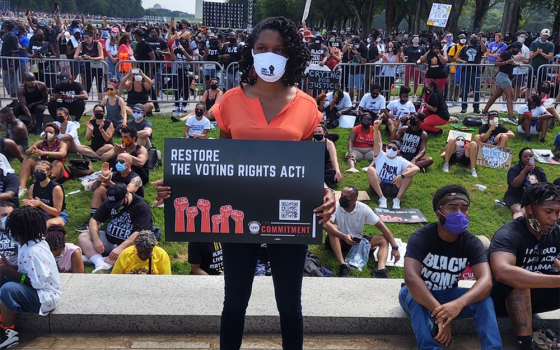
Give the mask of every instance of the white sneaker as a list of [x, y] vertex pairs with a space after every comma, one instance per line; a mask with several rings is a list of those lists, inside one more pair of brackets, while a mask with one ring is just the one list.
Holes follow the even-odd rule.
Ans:
[[359, 170], [355, 168], [351, 168], [347, 170], [347, 172], [358, 173], [359, 171]]
[[180, 115], [179, 112], [179, 107], [174, 107], [172, 112], [172, 116], [175, 116], [176, 117]]
[[393, 204], [392, 209], [401, 209], [400, 204], [400, 200], [398, 198], [394, 198], [393, 200]]
[[114, 266], [104, 262], [103, 263], [96, 267], [92, 272], [92, 274], [110, 274], [113, 267]]
[[474, 169], [473, 167], [470, 171], [471, 175], [476, 178], [478, 177], [477, 174], [475, 167]]
[[20, 188], [18, 192], [18, 197], [19, 199], [23, 199], [28, 190], [26, 189], [28, 188]]
[[383, 197], [379, 199], [379, 208], [381, 208], [386, 209], [387, 207], [387, 198], [385, 197]]
[[442, 170], [444, 171], [442, 172], [449, 173], [449, 164], [447, 163], [446, 162], [443, 166]]
[[19, 343], [19, 334], [17, 331], [8, 328], [2, 332], [0, 339], [0, 349], [6, 349], [14, 347], [18, 345]]

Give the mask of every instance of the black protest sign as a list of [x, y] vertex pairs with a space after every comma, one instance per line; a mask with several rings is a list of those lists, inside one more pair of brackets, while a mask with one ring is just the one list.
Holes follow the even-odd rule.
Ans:
[[339, 84], [341, 76], [341, 70], [336, 71], [324, 70], [316, 70], [310, 69], [308, 72], [308, 89], [332, 91], [339, 88]]
[[404, 224], [413, 223], [420, 223], [429, 222], [419, 209], [400, 209], [396, 210], [394, 209], [390, 209], [374, 208], [375, 213], [377, 214], [384, 223], [406, 223]]
[[165, 185], [171, 187], [171, 198], [165, 201], [165, 236], [168, 241], [250, 243], [322, 244], [322, 226], [318, 224], [319, 218], [312, 211], [323, 203], [325, 143], [320, 142], [251, 141], [245, 140], [165, 139], [164, 178]]

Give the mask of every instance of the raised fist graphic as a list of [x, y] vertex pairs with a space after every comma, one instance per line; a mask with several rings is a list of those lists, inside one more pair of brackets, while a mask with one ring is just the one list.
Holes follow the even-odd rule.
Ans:
[[194, 206], [192, 206], [187, 208], [186, 212], [187, 220], [187, 232], [195, 232], [195, 224], [194, 219], [198, 214], [198, 208]]
[[201, 232], [204, 233], [209, 233], [211, 232], [210, 227], [210, 214], [209, 216], [210, 208], [211, 206], [210, 201], [203, 199], [199, 199], [197, 203], [197, 207], [200, 209], [202, 217], [201, 218]]
[[233, 210], [231, 214], [231, 216], [235, 223], [235, 234], [243, 234], [243, 225], [244, 213], [241, 211], [237, 210]]
[[212, 219], [212, 233], [219, 233], [220, 231], [220, 225], [222, 221], [222, 215], [218, 214], [214, 215], [213, 215], [211, 219]]
[[222, 216], [222, 222], [220, 230], [221, 233], [226, 233], [226, 234], [230, 232], [229, 227], [229, 217], [231, 214], [233, 210], [231, 205], [225, 205], [220, 208], [220, 213]]
[[184, 197], [179, 197], [181, 198], [177, 198], [174, 200], [175, 214], [175, 232], [185, 232], [185, 216], [184, 212], [187, 207], [188, 209], [189, 203], [188, 198]]

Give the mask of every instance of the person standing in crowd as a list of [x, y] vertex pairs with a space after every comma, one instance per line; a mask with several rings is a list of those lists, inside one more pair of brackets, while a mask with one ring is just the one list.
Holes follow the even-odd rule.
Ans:
[[133, 49], [135, 60], [141, 62], [137, 64], [141, 72], [149, 73], [154, 64], [148, 61], [156, 61], [155, 53], [152, 47], [149, 43], [144, 40], [145, 32], [144, 30], [139, 28], [139, 29], [134, 30], [133, 34], [136, 44]]
[[114, 77], [117, 78], [119, 77], [115, 75], [116, 67], [119, 60], [118, 55], [119, 44], [120, 38], [120, 32], [117, 27], [113, 27], [111, 30], [109, 39], [105, 41], [105, 51], [107, 54], [106, 59], [108, 70], [108, 78], [110, 79]]
[[450, 116], [448, 109], [443, 96], [438, 87], [434, 81], [429, 81], [425, 84], [424, 91], [424, 99], [421, 104], [421, 113], [425, 113], [426, 117], [420, 127], [425, 131], [439, 136], [443, 134], [443, 130], [435, 127], [435, 126], [444, 125], [448, 123]]
[[48, 104], [49, 113], [54, 121], [55, 121], [58, 108], [64, 107], [69, 111], [70, 115], [74, 116], [74, 121], [79, 122], [85, 110], [85, 101], [89, 98], [88, 94], [80, 83], [73, 81], [72, 76], [65, 72], [61, 72], [59, 75], [59, 83], [55, 85], [52, 91], [50, 101]]
[[460, 53], [465, 46], [467, 42], [466, 35], [461, 33], [458, 37], [458, 43], [452, 46], [447, 50], [449, 62], [451, 63], [449, 69], [449, 83], [448, 100], [453, 102], [457, 102], [459, 98], [460, 92], [459, 78], [461, 75], [461, 68], [453, 63], [457, 62]]
[[397, 68], [400, 61], [400, 47], [398, 43], [391, 41], [389, 41], [386, 46], [386, 53], [381, 56], [381, 60], [384, 65], [383, 65], [379, 74], [379, 81], [382, 88], [382, 92], [386, 100], [389, 100], [392, 92], [393, 84], [395, 80]]
[[17, 103], [16, 97], [18, 85], [18, 78], [20, 61], [16, 59], [19, 54], [19, 50], [18, 39], [14, 33], [15, 23], [13, 20], [9, 19], [4, 21], [2, 25], [4, 34], [1, 41], [2, 41], [0, 56], [5, 57], [12, 57], [12, 59], [7, 58], [1, 59], [3, 85], [9, 95], [14, 100], [7, 106], [11, 107], [15, 107]]
[[227, 73], [227, 80], [228, 86], [235, 87], [239, 85], [240, 81], [240, 75], [238, 70], [233, 65], [230, 69], [230, 64], [240, 62], [243, 46], [238, 42], [236, 32], [230, 32], [227, 39], [228, 43], [225, 44], [221, 52], [221, 57], [223, 65], [226, 69]]
[[160, 110], [159, 104], [157, 101], [161, 91], [163, 82], [163, 65], [164, 57], [170, 54], [170, 51], [165, 40], [161, 36], [161, 32], [159, 28], [154, 26], [149, 30], [150, 36], [146, 41], [151, 47], [155, 56], [155, 61], [159, 61], [161, 62], [154, 63], [149, 75], [154, 82], [151, 91], [151, 96], [154, 106], [154, 112], [159, 114]]
[[419, 45], [420, 40], [418, 35], [414, 35], [412, 38], [412, 44], [404, 49], [401, 53], [401, 62], [405, 62], [410, 65], [405, 66], [405, 75], [404, 86], [408, 87], [410, 82], [411, 76], [413, 80], [413, 95], [416, 95], [418, 88], [420, 77], [420, 69], [414, 65], [426, 53], [424, 47]]
[[419, 126], [425, 120], [425, 115], [421, 113], [412, 113], [408, 119], [408, 124], [401, 127], [391, 137], [393, 139], [400, 142], [401, 147], [400, 152], [401, 157], [420, 168], [425, 173], [426, 169], [433, 164], [433, 158], [426, 156], [428, 139], [428, 134]]
[[[493, 65], [485, 68], [489, 70], [487, 76], [492, 78], [496, 77], [499, 71], [499, 67], [495, 63], [503, 52], [506, 50], [508, 45], [503, 41], [503, 33], [494, 33], [494, 41], [487, 46], [487, 50], [485, 54], [487, 58], [487, 62]], [[492, 91], [493, 93], [496, 85], [492, 84]]]
[[328, 58], [328, 48], [323, 43], [323, 39], [321, 35], [316, 35], [312, 42], [308, 45], [309, 51], [310, 49], [311, 57], [310, 64], [313, 64], [323, 66], [325, 65]]
[[546, 182], [541, 182], [533, 185], [526, 189], [519, 204], [525, 209], [525, 215], [517, 218], [501, 227], [493, 236], [488, 251], [491, 269], [495, 280], [491, 295], [495, 303], [495, 308], [497, 316], [509, 316], [513, 324], [520, 350], [533, 350], [533, 330], [532, 315], [560, 309], [560, 275], [552, 269], [558, 266], [558, 247], [560, 247], [560, 228], [558, 221], [560, 214], [560, 187]]
[[433, 42], [431, 49], [427, 52], [416, 62], [418, 65], [427, 61], [428, 67], [425, 78], [425, 85], [430, 82], [436, 83], [439, 91], [443, 92], [447, 83], [448, 79], [448, 73], [446, 67], [448, 60], [447, 52], [443, 50], [441, 43], [437, 42]]
[[481, 63], [483, 55], [488, 51], [481, 37], [471, 36], [468, 46], [464, 46], [459, 53], [456, 62], [465, 65], [460, 67], [461, 94], [462, 104], [461, 113], [466, 113], [469, 94], [471, 90], [474, 94], [474, 100], [473, 109], [474, 113], [480, 113], [479, 105], [481, 84], [481, 67], [477, 66]]
[[[347, 41], [343, 48], [343, 55], [347, 58], [349, 65], [348, 85], [350, 97], [354, 100], [361, 100], [363, 95], [363, 89], [365, 82], [365, 67], [364, 65], [367, 61], [368, 50], [357, 35], [348, 42]], [[353, 95], [355, 91], [357, 95]]]
[[221, 74], [219, 62], [220, 50], [221, 50], [218, 38], [212, 32], [208, 37], [208, 46], [205, 46], [204, 51], [203, 60], [210, 62], [215, 62], [215, 64], [209, 64], [204, 67], [203, 73], [205, 81], [205, 87], [207, 90], [210, 86], [210, 78], [219, 78]]
[[519, 50], [518, 54], [514, 56], [514, 64], [512, 84], [514, 90], [514, 94], [513, 101], [517, 101], [521, 96], [523, 88], [525, 91], [525, 100], [530, 96], [530, 89], [526, 88], [527, 86], [528, 68], [520, 66], [528, 64], [531, 62], [530, 56], [530, 52], [529, 48], [525, 44], [527, 34], [523, 32], [520, 32], [517, 37], [517, 42], [521, 43], [521, 50]]
[[154, 275], [171, 275], [171, 266], [169, 257], [166, 251], [162, 248], [157, 246], [157, 238], [151, 230], [144, 230], [139, 232], [137, 236], [134, 240], [134, 245], [128, 247], [120, 254], [112, 270], [111, 274], [131, 274]]
[[[32, 62], [36, 63], [38, 80], [44, 82], [49, 90], [53, 88], [53, 76], [57, 73], [55, 65], [53, 61], [48, 60], [48, 58], [56, 58], [56, 53], [52, 44], [45, 40], [45, 33], [43, 29], [38, 29], [30, 40], [30, 43], [27, 52], [28, 58], [33, 58]], [[43, 59], [47, 57], [47, 61]]]
[[541, 70], [541, 76], [537, 75], [540, 67], [545, 64], [548, 64], [554, 55], [554, 44], [548, 40], [550, 36], [550, 30], [545, 28], [540, 33], [540, 38], [532, 42], [530, 46], [530, 54], [532, 70], [529, 72], [528, 87], [534, 87], [538, 87], [543, 80], [546, 80], [546, 70]]
[[103, 52], [103, 48], [100, 42], [96, 40], [93, 40], [93, 34], [90, 30], [83, 33], [83, 41], [79, 43], [74, 55], [74, 60], [87, 61], [80, 64], [80, 73], [84, 74], [84, 80], [87, 94], [91, 92], [94, 77], [96, 82], [99, 101], [103, 100], [102, 86], [103, 72], [103, 68], [99, 66], [97, 61], [104, 61]]
[[33, 132], [42, 131], [43, 117], [44, 112], [47, 107], [48, 97], [47, 86], [43, 82], [35, 80], [35, 75], [28, 71], [23, 74], [23, 84], [20, 85], [18, 89], [18, 104], [14, 109], [14, 114], [18, 116], [23, 115], [27, 116], [29, 119], [29, 131]]
[[[418, 349], [439, 349], [443, 346], [449, 346], [452, 341], [452, 323], [454, 319], [473, 318], [482, 349], [503, 349], [492, 297], [489, 296], [492, 288], [492, 277], [485, 249], [480, 240], [468, 231], [470, 198], [466, 189], [459, 185], [448, 185], [437, 190], [433, 197], [433, 208], [437, 221], [415, 231], [409, 239], [404, 260], [404, 275], [405, 283], [399, 294], [399, 301], [402, 308], [410, 317], [417, 343]], [[476, 281], [471, 288], [458, 288], [458, 281], [467, 264], [471, 265]], [[453, 264], [441, 264], [445, 261], [454, 262]]]
[[191, 65], [189, 62], [193, 61], [193, 53], [189, 43], [189, 39], [190, 35], [186, 35], [175, 41], [176, 42], [172, 45], [171, 56], [172, 60], [174, 60], [177, 71], [175, 78], [177, 83], [175, 93], [175, 104], [174, 113], [182, 115], [187, 112], [187, 104], [189, 99], [190, 85], [192, 79], [190, 75]]

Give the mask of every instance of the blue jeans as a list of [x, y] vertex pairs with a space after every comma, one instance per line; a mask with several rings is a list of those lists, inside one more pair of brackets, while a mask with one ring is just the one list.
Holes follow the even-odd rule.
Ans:
[[[301, 302], [301, 292], [304, 264], [307, 249], [307, 245], [297, 245], [269, 244], [268, 249], [277, 306], [279, 311], [283, 350], [301, 350], [303, 346], [303, 320]], [[220, 350], [227, 350], [232, 349], [237, 350], [241, 347], [243, 335], [246, 310], [250, 298], [260, 244], [240, 244], [222, 243], [225, 277], [225, 297], [221, 320], [220, 335]]]
[[[493, 301], [490, 296], [476, 303], [466, 306], [455, 319], [469, 318], [473, 318], [478, 336], [483, 350], [496, 349], [501, 349], [503, 348], [494, 307]], [[433, 339], [431, 334], [433, 322], [430, 311], [415, 301], [411, 295], [407, 287], [403, 286], [399, 294], [399, 301], [402, 308], [411, 318], [412, 327], [417, 341], [418, 349], [441, 349], [442, 345]], [[452, 288], [441, 291], [432, 291], [432, 294], [441, 305], [457, 299], [470, 290], [466, 288]]]
[[37, 313], [38, 315], [41, 305], [37, 291], [32, 287], [27, 285], [23, 285], [19, 282], [9, 281], [6, 277], [2, 277], [0, 281], [1, 285], [0, 290], [0, 302], [6, 306], [12, 313]]
[[469, 66], [467, 67], [461, 67], [461, 87], [462, 109], [466, 110], [469, 92], [472, 90], [474, 94], [474, 100], [473, 109], [478, 111], [479, 107], [480, 96], [481, 82], [481, 75], [478, 68], [479, 67]]

